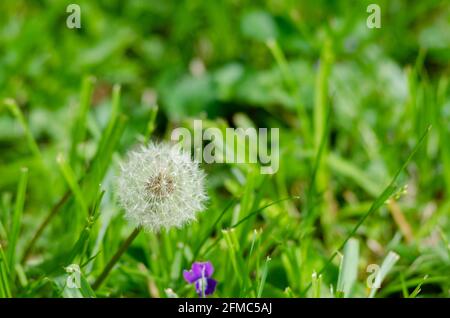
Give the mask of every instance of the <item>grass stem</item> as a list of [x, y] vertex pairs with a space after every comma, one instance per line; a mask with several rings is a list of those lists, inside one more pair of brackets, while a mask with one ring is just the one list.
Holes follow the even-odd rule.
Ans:
[[134, 229], [134, 230], [129, 236], [123, 243], [105, 267], [102, 272], [96, 280], [92, 286], [92, 289], [95, 290], [99, 288], [109, 274], [111, 270], [131, 244], [138, 235], [140, 233], [141, 229], [142, 228], [138, 227]]
[[50, 212], [44, 220], [40, 225], [30, 241], [27, 245], [27, 246], [21, 260], [22, 265], [26, 260], [27, 260], [31, 253], [31, 252], [40, 236], [41, 236], [44, 230], [50, 222], [58, 213], [61, 208], [66, 202], [69, 198], [71, 194], [70, 190], [66, 192], [61, 198], [53, 207]]

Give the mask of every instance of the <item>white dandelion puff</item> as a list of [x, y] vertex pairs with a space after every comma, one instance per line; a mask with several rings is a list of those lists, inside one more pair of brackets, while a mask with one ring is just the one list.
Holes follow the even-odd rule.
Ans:
[[127, 159], [121, 165], [121, 173], [118, 179], [118, 196], [120, 205], [124, 208], [126, 219], [136, 226], [151, 231], [158, 231], [163, 228], [180, 227], [189, 222], [196, 219], [196, 214], [204, 209], [204, 205], [207, 199], [204, 187], [205, 175], [195, 162], [191, 160], [190, 155], [178, 146], [167, 143], [151, 143], [147, 146], [142, 146], [129, 154]]

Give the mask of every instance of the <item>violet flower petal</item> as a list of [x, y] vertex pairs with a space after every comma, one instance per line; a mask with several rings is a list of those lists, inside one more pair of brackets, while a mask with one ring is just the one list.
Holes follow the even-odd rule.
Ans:
[[200, 278], [192, 272], [194, 271], [183, 270], [183, 276], [186, 281], [191, 284], [195, 282]]
[[213, 294], [215, 290], [217, 284], [216, 280], [215, 280], [211, 278], [207, 278], [205, 279], [200, 279], [195, 282], [196, 293], [197, 293], [199, 297], [207, 296]]
[[199, 297], [203, 297], [203, 284], [204, 280], [200, 279], [195, 282], [195, 287], [196, 293], [197, 293]]
[[208, 262], [194, 262], [192, 266], [192, 270], [195, 275], [197, 275], [198, 278], [207, 277], [211, 277], [214, 271], [214, 268], [210, 261], [206, 261]]
[[217, 281], [211, 278], [207, 278], [206, 281], [207, 281], [207, 285], [205, 291], [205, 295], [210, 295], [214, 293], [217, 283]]
[[200, 297], [204, 297], [212, 294], [215, 290], [217, 282], [213, 279], [211, 277], [214, 271], [214, 268], [211, 262], [208, 261], [204, 262], [194, 262], [191, 267], [191, 270], [183, 270], [183, 276], [186, 281], [191, 284], [194, 283], [196, 292]]
[[202, 278], [203, 266], [201, 262], [195, 262], [192, 264], [191, 271], [192, 272], [194, 276], [195, 274], [196, 279], [198, 279]]
[[212, 276], [214, 272], [214, 268], [211, 262], [209, 261], [202, 263], [204, 264], [205, 272], [205, 277], [210, 277]]

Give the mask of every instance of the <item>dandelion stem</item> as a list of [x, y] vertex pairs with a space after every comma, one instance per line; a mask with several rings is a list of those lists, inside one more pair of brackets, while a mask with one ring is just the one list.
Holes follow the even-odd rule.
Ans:
[[105, 267], [100, 275], [96, 280], [92, 286], [94, 290], [98, 289], [104, 281], [114, 266], [123, 254], [128, 248], [141, 231], [141, 229], [142, 228], [138, 227], [134, 229], [134, 230], [129, 236], [123, 243]]

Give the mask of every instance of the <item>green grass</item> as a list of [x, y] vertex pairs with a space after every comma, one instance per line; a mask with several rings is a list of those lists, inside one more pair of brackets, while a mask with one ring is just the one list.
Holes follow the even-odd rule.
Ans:
[[[215, 268], [213, 277], [219, 282], [214, 297], [450, 297], [450, 149], [449, 142], [450, 95], [449, 82], [450, 40], [444, 30], [449, 28], [450, 7], [446, 1], [378, 1], [382, 9], [382, 29], [371, 29], [365, 27], [367, 0], [351, 4], [345, 1], [262, 1], [257, 3], [228, 1], [79, 1], [82, 12], [82, 30], [65, 28], [65, 4], [46, 0], [35, 2], [21, 0], [1, 2], [0, 8], [0, 72], [0, 297], [196, 297], [193, 286], [186, 283], [181, 273], [196, 261], [211, 261]], [[125, 219], [117, 200], [116, 179], [121, 159], [138, 144], [168, 139], [175, 127], [193, 128], [193, 119], [202, 119], [205, 127], [229, 128], [271, 127], [280, 129], [280, 170], [274, 175], [260, 175], [259, 164], [201, 164], [207, 175], [208, 206], [196, 221], [180, 229], [152, 233], [135, 230]], [[74, 263], [80, 267], [80, 289], [72, 289], [67, 285]], [[380, 284], [379, 288], [370, 288], [368, 280]]]

